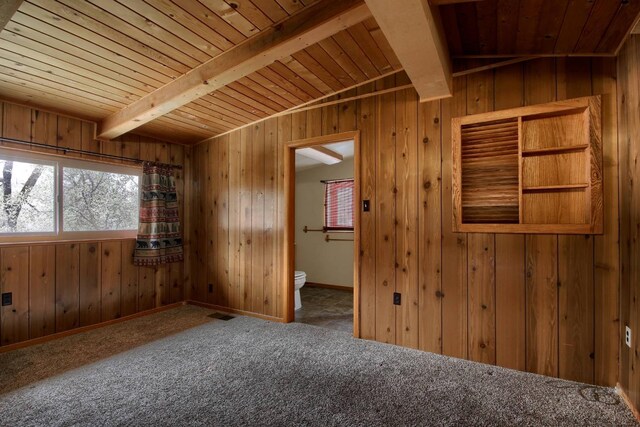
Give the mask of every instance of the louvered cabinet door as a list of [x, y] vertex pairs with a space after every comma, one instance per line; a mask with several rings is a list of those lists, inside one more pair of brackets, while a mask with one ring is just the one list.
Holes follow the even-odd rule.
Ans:
[[456, 118], [452, 122], [453, 178], [453, 230], [459, 232], [602, 234], [602, 184], [601, 99], [597, 96]]

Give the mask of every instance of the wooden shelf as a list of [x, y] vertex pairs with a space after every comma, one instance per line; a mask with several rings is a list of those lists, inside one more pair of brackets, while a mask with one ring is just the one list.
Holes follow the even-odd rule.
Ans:
[[582, 144], [580, 145], [574, 145], [562, 147], [553, 147], [536, 149], [522, 150], [522, 156], [532, 156], [549, 155], [566, 153], [571, 152], [583, 151], [588, 148], [589, 148], [589, 144]]
[[452, 166], [453, 232], [599, 234], [603, 231], [602, 159], [601, 98], [596, 96], [456, 118], [452, 119]]
[[522, 189], [523, 193], [538, 192], [550, 192], [571, 190], [578, 189], [584, 189], [589, 187], [588, 182], [583, 184], [578, 184], [556, 185], [543, 186], [527, 187]]

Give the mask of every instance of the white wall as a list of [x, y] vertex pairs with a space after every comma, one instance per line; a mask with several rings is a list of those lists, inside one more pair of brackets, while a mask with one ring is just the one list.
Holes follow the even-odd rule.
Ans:
[[[353, 242], [326, 242], [324, 232], [310, 232], [306, 233], [302, 231], [305, 225], [313, 229], [321, 229], [323, 225], [324, 206], [324, 185], [319, 181], [335, 179], [354, 178], [352, 157], [334, 165], [323, 165], [297, 172], [296, 177], [295, 229], [296, 247], [295, 269], [305, 271], [309, 282], [353, 287]], [[332, 237], [353, 239], [353, 233], [328, 233]]]

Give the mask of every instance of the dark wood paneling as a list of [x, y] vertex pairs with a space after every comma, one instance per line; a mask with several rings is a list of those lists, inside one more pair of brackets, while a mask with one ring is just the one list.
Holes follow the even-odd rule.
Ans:
[[604, 203], [606, 210], [604, 225], [604, 234], [594, 236], [594, 259], [595, 339], [595, 380], [596, 384], [614, 384], [618, 374], [609, 368], [618, 362], [618, 347], [610, 343], [619, 342], [620, 316], [619, 310], [620, 298], [620, 247], [625, 240], [618, 238], [619, 197], [618, 186], [621, 175], [619, 167], [623, 162], [618, 149], [616, 84], [616, 58], [605, 58], [592, 60], [592, 78], [593, 94], [602, 94], [603, 146], [604, 174], [605, 178], [603, 185]]
[[[638, 77], [640, 73], [640, 35], [633, 35], [625, 45], [618, 59], [618, 131], [620, 170], [620, 241], [621, 265], [620, 310], [620, 335], [615, 334], [620, 347], [620, 363], [619, 384], [637, 411], [640, 407], [640, 372], [638, 368], [640, 362], [638, 333], [640, 329], [640, 315], [638, 298], [640, 297], [640, 266], [637, 261], [640, 255], [640, 193], [637, 183], [640, 178], [640, 167], [636, 161], [640, 153], [640, 88]], [[627, 347], [624, 340], [624, 332], [626, 325], [632, 329], [632, 348]], [[596, 299], [601, 300], [603, 286], [608, 286], [599, 280]], [[598, 376], [602, 375], [600, 364], [596, 361], [599, 372]], [[597, 306], [605, 307], [609, 305], [605, 301]], [[600, 325], [596, 339], [601, 335]], [[596, 319], [601, 317], [596, 312]], [[603, 279], [600, 274], [597, 279]]]
[[29, 265], [30, 270], [29, 287], [29, 312], [30, 338], [36, 338], [51, 334], [55, 332], [55, 282], [56, 260], [56, 253], [54, 245], [31, 246]]
[[[181, 262], [157, 269], [133, 266], [134, 239], [118, 240], [5, 246], [0, 251], [0, 290], [13, 293], [13, 304], [2, 308], [0, 319], [0, 345], [10, 344], [105, 321], [186, 299], [183, 287], [189, 273]], [[162, 160], [185, 165], [185, 172], [189, 167], [187, 161], [191, 148], [164, 143], [135, 135], [125, 135], [117, 141], [98, 142], [93, 140], [94, 123], [82, 121], [5, 102], [0, 104], [2, 135], [23, 140], [30, 140], [54, 146], [79, 148], [133, 157], [143, 156], [150, 160]], [[188, 197], [182, 170], [177, 178], [178, 192], [181, 200]], [[188, 251], [190, 240], [186, 234], [184, 249]], [[38, 148], [43, 152], [56, 152], [45, 148]], [[161, 293], [163, 298], [156, 302], [156, 295]], [[92, 159], [92, 155], [83, 155], [83, 158]], [[180, 211], [185, 214], [181, 202]]]
[[79, 245], [79, 279], [78, 283], [82, 283], [79, 293], [80, 301], [80, 326], [86, 326], [101, 322], [101, 278], [100, 274], [102, 257], [101, 254], [100, 243], [83, 243]]
[[419, 273], [418, 284], [419, 300], [418, 304], [419, 326], [419, 349], [437, 353], [442, 353], [442, 294], [441, 271], [442, 261], [441, 250], [442, 222], [440, 204], [441, 206], [442, 189], [441, 114], [440, 103], [420, 103], [418, 109], [418, 159], [419, 171], [418, 184], [419, 188], [418, 213], [418, 263]]
[[[376, 341], [392, 343], [396, 342], [396, 307], [389, 304], [396, 289], [395, 231], [395, 153], [396, 137], [395, 118], [396, 112], [395, 93], [380, 95], [378, 102], [377, 119], [377, 127], [376, 192], [376, 204], [373, 208], [376, 212], [376, 261], [375, 265], [376, 273], [376, 332], [375, 337]], [[390, 80], [389, 84], [394, 84], [393, 80], [385, 79], [385, 83]]]
[[[496, 305], [495, 246], [495, 234], [473, 233], [468, 236], [468, 262], [467, 266], [468, 284], [468, 313], [469, 359], [476, 361], [492, 364], [496, 364]], [[494, 96], [494, 74], [491, 70], [470, 75], [467, 79], [467, 114], [482, 113], [493, 110]]]
[[29, 247], [12, 247], [10, 248], [2, 248], [0, 251], [0, 286], [2, 293], [12, 293], [12, 304], [5, 306], [3, 305], [0, 312], [1, 321], [0, 345], [12, 344], [29, 338]]
[[[184, 299], [185, 262], [180, 263], [172, 263], [167, 266], [167, 283], [169, 295], [168, 302], [173, 303], [178, 302]], [[185, 169], [174, 169], [178, 199], [183, 201], [186, 194], [186, 190], [184, 175], [187, 166], [185, 160], [185, 147], [177, 144], [170, 144], [168, 148], [169, 152], [169, 163], [176, 164], [185, 165]], [[184, 208], [185, 202], [179, 204], [178, 210], [179, 218], [181, 218], [181, 230], [185, 234], [185, 210]], [[123, 241], [122, 251], [123, 259], [125, 259], [126, 255], [132, 251], [128, 248], [125, 254], [125, 244]], [[123, 291], [124, 289], [124, 270], [123, 273]]]
[[216, 195], [217, 203], [217, 244], [215, 252], [215, 256], [217, 263], [218, 283], [224, 285], [218, 287], [219, 303], [225, 306], [229, 305], [229, 271], [228, 267], [229, 253], [229, 151], [229, 137], [225, 136], [218, 147], [218, 155], [217, 159], [219, 163], [217, 186], [218, 191]]
[[[361, 288], [360, 305], [360, 316], [362, 320], [360, 331], [361, 337], [367, 339], [375, 339], [376, 323], [375, 319], [376, 309], [375, 305], [376, 297], [376, 228], [376, 209], [370, 209], [369, 212], [362, 212], [360, 226], [360, 284]], [[373, 97], [363, 99], [359, 103], [359, 119], [357, 125], [360, 130], [361, 139], [369, 144], [370, 150], [362, 150], [360, 159], [361, 193], [361, 200], [369, 200], [371, 206], [377, 206], [376, 197], [376, 172], [377, 134], [376, 130], [377, 116], [377, 107], [378, 99]], [[362, 91], [374, 89], [372, 84], [371, 87], [363, 88]]]
[[132, 264], [132, 259], [135, 247], [135, 240], [126, 240], [122, 241], [121, 264], [121, 313], [123, 317], [138, 312], [138, 268]]
[[[513, 369], [526, 370], [526, 336], [520, 332], [525, 330], [526, 320], [525, 309], [526, 305], [525, 274], [525, 245], [524, 236], [518, 235], [497, 234], [495, 238], [496, 294], [496, 364]], [[519, 107], [524, 105], [524, 68], [522, 63], [495, 70], [494, 105], [496, 110]]]
[[419, 272], [418, 256], [418, 212], [416, 208], [418, 201], [418, 145], [416, 144], [418, 128], [417, 116], [418, 110], [417, 106], [418, 102], [416, 92], [412, 89], [396, 92], [396, 154], [395, 177], [396, 189], [395, 193], [396, 201], [395, 212], [396, 258], [396, 292], [402, 293], [403, 304], [396, 308], [396, 343], [408, 347], [419, 348], [419, 289], [417, 285]]
[[[558, 235], [532, 235], [526, 237], [525, 243], [526, 305], [526, 370], [545, 375], [558, 376], [558, 313], [557, 274], [558, 265], [557, 248]], [[557, 80], [556, 61], [548, 59], [531, 62], [525, 65], [524, 82], [525, 105], [530, 105], [552, 101], [556, 99], [556, 84]]]
[[441, 203], [442, 228], [442, 353], [449, 356], [463, 358], [468, 358], [467, 289], [467, 234], [453, 233], [452, 228], [452, 197], [449, 196], [452, 192], [451, 118], [466, 115], [467, 95], [467, 84], [466, 79], [455, 79], [453, 83], [454, 97], [442, 101], [442, 182], [443, 186]]
[[456, 55], [563, 54], [579, 53], [584, 54], [602, 53], [615, 54], [629, 32], [640, 11], [640, 3], [631, 1], [591, 0], [486, 0], [479, 2], [464, 2], [440, 6], [440, 11], [443, 18], [446, 36], [451, 52]]
[[250, 264], [252, 269], [248, 275], [248, 282], [251, 283], [251, 289], [248, 296], [248, 306], [251, 307], [251, 311], [257, 311], [264, 310], [264, 219], [265, 201], [264, 196], [265, 186], [264, 123], [260, 123], [250, 127], [252, 146], [252, 152], [251, 167], [252, 173], [251, 210], [251, 233], [250, 238], [252, 251]]
[[[283, 180], [282, 159], [284, 142], [356, 127], [361, 131], [361, 198], [371, 200], [372, 211], [362, 214], [360, 265], [360, 337], [408, 346], [512, 368], [609, 385], [616, 383], [617, 349], [616, 320], [619, 311], [605, 289], [617, 294], [617, 210], [607, 207], [605, 235], [586, 238], [582, 236], [465, 234], [452, 232], [451, 201], [451, 118], [471, 113], [541, 103], [591, 93], [615, 98], [610, 60], [560, 59], [540, 59], [454, 80], [454, 98], [419, 105], [413, 91], [401, 91], [358, 100], [353, 108], [348, 104], [298, 113], [277, 118], [277, 144], [264, 144], [262, 130], [239, 132], [196, 146], [197, 154], [214, 145], [230, 154], [200, 165], [194, 183], [204, 179], [210, 170], [228, 172], [228, 183], [213, 188], [217, 193], [210, 197], [196, 192], [192, 207], [194, 217], [210, 208], [207, 201], [228, 198], [228, 207], [217, 205], [218, 217], [228, 218], [229, 246], [219, 242], [213, 255], [221, 264], [216, 267], [229, 272], [229, 278], [203, 277], [195, 294], [206, 296], [206, 283], [213, 283], [216, 295], [226, 288], [235, 290], [226, 302], [221, 298], [214, 303], [238, 310], [274, 315], [267, 303], [258, 304], [255, 295], [275, 295], [277, 304], [283, 300], [281, 264], [276, 262], [275, 281], [245, 275], [244, 266], [258, 256], [262, 266], [269, 257], [279, 257], [282, 246]], [[255, 153], [264, 151], [265, 161], [276, 166], [276, 211], [264, 208], [258, 195], [263, 183], [270, 183], [271, 172], [256, 163]], [[604, 182], [609, 182], [607, 199], [609, 204], [617, 202], [615, 151], [610, 146]], [[276, 245], [265, 245], [256, 250], [256, 225], [264, 224], [266, 230], [269, 223], [277, 224]], [[616, 121], [605, 110], [605, 135], [612, 146], [616, 143]], [[403, 84], [402, 75], [361, 88], [358, 93]], [[392, 305], [392, 292], [403, 292], [403, 306]], [[192, 270], [206, 272], [207, 258], [193, 263]], [[241, 247], [251, 235], [251, 251]], [[235, 288], [242, 279], [242, 292]], [[282, 319], [281, 308], [274, 312]], [[351, 110], [358, 112], [356, 121]]]
[[[559, 372], [561, 377], [588, 383], [594, 383], [594, 301], [594, 238], [590, 236], [558, 236], [558, 292], [559, 326]], [[592, 83], [591, 60], [587, 58], [557, 59], [557, 99], [565, 99], [592, 95]]]
[[[203, 181], [206, 207], [203, 213], [206, 219], [202, 225], [205, 231], [206, 251], [207, 277], [211, 277], [217, 279], [218, 264], [215, 256], [217, 241], [217, 210], [216, 208], [218, 193], [216, 186], [218, 182], [215, 178], [215, 170], [208, 168]], [[211, 145], [206, 147], [205, 151], [207, 163], [211, 164], [217, 162], [218, 149], [218, 145]], [[212, 303], [219, 297], [216, 293], [216, 288], [207, 289], [207, 300]]]
[[[278, 283], [276, 279], [276, 272], [279, 268], [278, 264], [277, 229], [277, 202], [278, 198], [277, 187], [278, 160], [277, 156], [270, 156], [266, 153], [273, 153], [277, 148], [277, 119], [271, 119], [265, 122], [264, 169], [265, 184], [264, 195], [264, 257], [263, 272], [264, 276], [263, 291], [264, 314], [276, 317], [276, 287]], [[226, 152], [226, 144], [220, 144], [221, 158]], [[226, 189], [222, 189], [219, 194], [222, 200], [226, 199]], [[219, 215], [224, 216], [225, 210], [219, 209]], [[219, 224], [224, 222], [224, 219], [219, 218]], [[221, 179], [221, 184], [225, 185], [225, 180]], [[225, 167], [220, 168], [226, 172]]]
[[[120, 241], [102, 242], [101, 261], [101, 281], [102, 285], [101, 294], [101, 320], [104, 321], [115, 319], [121, 317], [121, 283], [122, 245]], [[166, 305], [167, 303], [161, 304]]]
[[65, 267], [56, 269], [56, 332], [63, 332], [74, 328], [80, 326], [79, 309], [80, 311], [80, 295], [81, 291], [80, 287], [79, 244], [61, 244], [56, 246], [56, 265]]

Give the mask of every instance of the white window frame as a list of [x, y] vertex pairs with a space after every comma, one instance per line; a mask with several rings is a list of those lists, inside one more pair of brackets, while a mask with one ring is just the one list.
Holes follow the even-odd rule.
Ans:
[[29, 241], [43, 239], [50, 240], [54, 240], [58, 234], [58, 216], [59, 212], [58, 203], [58, 162], [54, 160], [49, 159], [39, 156], [33, 156], [29, 153], [17, 152], [4, 149], [0, 149], [0, 157], [4, 160], [34, 164], [38, 164], [46, 166], [53, 166], [54, 180], [53, 187], [54, 193], [53, 208], [54, 212], [53, 225], [53, 231], [29, 232], [5, 233], [0, 231], [0, 238], [3, 241]]
[[138, 223], [135, 229], [127, 230], [81, 231], [64, 231], [63, 226], [63, 178], [64, 168], [71, 168], [132, 175], [138, 176], [138, 199], [140, 204], [142, 181], [142, 168], [138, 166], [128, 166], [100, 161], [95, 161], [73, 157], [33, 152], [17, 149], [0, 148], [0, 158], [15, 161], [50, 166], [54, 166], [54, 232], [32, 232], [0, 233], [0, 243], [11, 243], [52, 242], [102, 240], [136, 238], [138, 229]]

